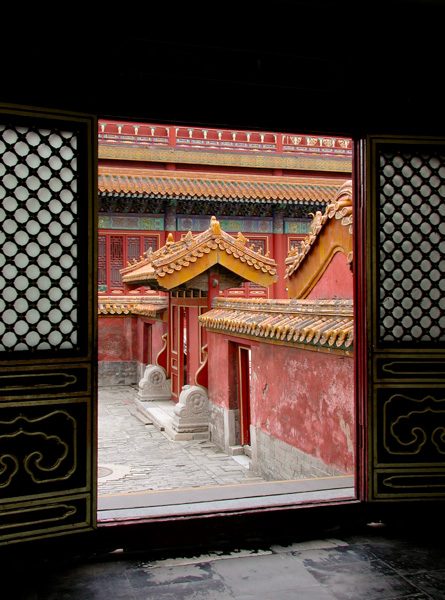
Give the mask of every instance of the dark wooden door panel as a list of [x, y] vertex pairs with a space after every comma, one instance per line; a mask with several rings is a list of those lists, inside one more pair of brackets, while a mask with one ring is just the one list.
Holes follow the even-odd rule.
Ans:
[[96, 316], [97, 310], [96, 243], [96, 120], [91, 116], [56, 113], [5, 106], [0, 108], [0, 437], [0, 544], [89, 529], [95, 526], [96, 468]]
[[369, 467], [368, 491], [370, 500], [432, 499], [442, 495], [445, 490], [445, 140], [435, 139], [389, 138], [369, 138], [367, 235], [368, 303], [368, 397], [370, 430], [368, 459]]

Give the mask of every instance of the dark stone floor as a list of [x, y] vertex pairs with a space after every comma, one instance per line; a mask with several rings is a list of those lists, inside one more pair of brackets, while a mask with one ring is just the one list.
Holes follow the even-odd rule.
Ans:
[[126, 553], [118, 551], [106, 555], [46, 561], [39, 558], [10, 566], [2, 576], [0, 594], [1, 600], [180, 600], [184, 599], [205, 600], [291, 600], [434, 600], [445, 599], [445, 551], [441, 536], [426, 532], [415, 533], [395, 531], [383, 526], [370, 526], [359, 534], [342, 535], [337, 531], [335, 537], [300, 541], [285, 547], [276, 545], [260, 548], [237, 549], [204, 553], [197, 556], [184, 555], [156, 557], [142, 553]]

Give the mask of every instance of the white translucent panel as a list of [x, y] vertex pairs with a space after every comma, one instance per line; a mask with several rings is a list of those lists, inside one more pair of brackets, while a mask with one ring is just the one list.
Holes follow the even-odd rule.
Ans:
[[3, 246], [2, 250], [5, 255], [9, 257], [11, 257], [15, 255], [18, 251], [18, 249], [17, 245], [13, 242], [6, 242]]
[[23, 164], [20, 164], [15, 167], [14, 171], [15, 175], [18, 179], [25, 179], [29, 174], [29, 170], [27, 166]]
[[69, 190], [68, 189], [64, 189], [60, 194], [60, 199], [66, 204], [71, 204], [73, 201], [74, 197], [73, 193]]
[[48, 207], [51, 212], [54, 216], [55, 213], [56, 215], [60, 213], [63, 207], [63, 206], [59, 200], [58, 200], [52, 199], [54, 200], [51, 200]]
[[51, 222], [52, 217], [50, 212], [48, 210], [44, 209], [44, 210], [39, 211], [38, 216], [39, 222], [46, 225]]
[[60, 215], [59, 218], [61, 223], [66, 226], [70, 225], [73, 221], [74, 217], [73, 214], [67, 211], [63, 211]]
[[31, 331], [26, 335], [25, 340], [26, 342], [29, 347], [33, 347], [37, 346], [40, 340], [40, 338], [39, 334], [35, 331]]
[[0, 249], [0, 314], [0, 349], [17, 350], [71, 348], [77, 343], [76, 319], [77, 267], [74, 261], [77, 253], [76, 192], [76, 138], [71, 131], [61, 133], [47, 129], [35, 131], [26, 127], [6, 128], [0, 125], [0, 151], [2, 158], [0, 165]]
[[2, 272], [3, 276], [7, 279], [12, 280], [16, 278], [18, 273], [17, 267], [14, 264], [10, 263], [4, 266]]
[[4, 232], [10, 235], [14, 234], [17, 230], [18, 226], [16, 222], [12, 219], [8, 219], [3, 222], [2, 227]]
[[63, 298], [63, 299], [60, 303], [60, 308], [63, 312], [67, 312], [71, 310], [73, 307], [73, 302], [71, 299], [67, 298]]
[[46, 232], [41, 232], [38, 236], [37, 240], [41, 246], [47, 246], [51, 243], [52, 239], [48, 233]]
[[[70, 268], [73, 264], [73, 259], [70, 255], [64, 254], [60, 257], [59, 262], [62, 268], [66, 269]], [[71, 272], [71, 276], [75, 278], [77, 275], [77, 270], [76, 273]]]
[[61, 332], [66, 335], [67, 334], [69, 334], [73, 329], [73, 324], [72, 322], [67, 320], [63, 320], [60, 324], [59, 327]]
[[62, 312], [58, 309], [52, 309], [48, 314], [49, 319], [53, 324], [58, 323], [62, 320], [63, 316]]
[[46, 335], [45, 336], [49, 334], [52, 328], [52, 326], [50, 322], [46, 320], [42, 320], [38, 322], [37, 328], [38, 332], [42, 335]]
[[5, 287], [2, 293], [3, 299], [7, 302], [11, 303], [15, 301], [17, 297], [17, 291], [14, 287], [10, 286], [9, 287]]
[[20, 246], [26, 246], [26, 245], [29, 241], [29, 236], [27, 232], [22, 230], [23, 231], [17, 231], [14, 236], [14, 240], [17, 245]]
[[47, 181], [51, 178], [53, 173], [51, 169], [44, 165], [42, 165], [38, 170], [37, 172], [39, 179], [43, 181]]
[[52, 263], [52, 261], [49, 255], [44, 253], [40, 253], [38, 257], [37, 261], [39, 265], [42, 269], [47, 269]]
[[57, 171], [61, 169], [63, 165], [63, 164], [59, 156], [52, 156], [49, 161], [49, 165], [51, 169]]
[[26, 254], [22, 253], [18, 253], [14, 258], [14, 262], [17, 268], [22, 269], [26, 268], [29, 263], [29, 258]]
[[58, 331], [54, 330], [49, 334], [48, 339], [49, 343], [53, 346], [57, 346], [61, 343], [62, 339], [62, 334]]
[[10, 309], [3, 311], [2, 317], [2, 321], [8, 325], [14, 324], [17, 319], [17, 315], [15, 310]]
[[26, 225], [26, 230], [31, 236], [35, 236], [36, 235], [40, 232], [41, 228], [40, 224], [37, 221], [33, 220], [29, 220]]
[[69, 182], [73, 180], [74, 175], [72, 170], [71, 169], [63, 168], [60, 172], [60, 176], [63, 181], [65, 182]]
[[41, 157], [45, 159], [47, 159], [52, 155], [52, 151], [50, 147], [46, 144], [40, 144], [38, 148], [38, 152]]
[[11, 129], [7, 129], [2, 133], [2, 137], [5, 142], [9, 145], [12, 145], [16, 143], [18, 139], [18, 135], [17, 135], [16, 131], [15, 131]]
[[60, 281], [60, 287], [64, 290], [70, 290], [73, 286], [73, 280], [69, 277], [64, 276]]
[[16, 344], [17, 340], [17, 336], [11, 330], [3, 335], [2, 340], [1, 340], [4, 346], [4, 347], [9, 348], [13, 347]]
[[54, 287], [49, 290], [48, 297], [54, 302], [58, 302], [61, 298], [63, 294], [60, 288]]
[[18, 163], [18, 159], [16, 155], [12, 152], [4, 152], [2, 155], [2, 159], [3, 163], [9, 167], [13, 167]]
[[67, 247], [72, 245], [74, 242], [74, 240], [70, 233], [63, 233], [60, 237], [60, 242], [63, 246]]
[[69, 147], [65, 145], [60, 149], [60, 156], [66, 161], [67, 161], [73, 158], [74, 154], [72, 149]]
[[51, 280], [50, 278], [46, 276], [43, 276], [38, 279], [37, 284], [40, 290], [48, 290], [51, 286]]
[[29, 329], [29, 325], [24, 321], [20, 320], [22, 321], [17, 321], [14, 326], [14, 331], [16, 335], [21, 336], [26, 335]]
[[40, 318], [40, 314], [37, 310], [33, 309], [30, 309], [26, 314], [26, 319], [29, 324], [34, 324], [38, 322]]
[[45, 297], [43, 298], [42, 298], [38, 301], [37, 306], [38, 310], [42, 313], [46, 313], [50, 310], [52, 305], [49, 299]]
[[49, 276], [54, 280], [57, 280], [61, 278], [63, 272], [60, 266], [53, 264], [48, 271]]
[[52, 221], [49, 226], [49, 230], [50, 234], [54, 237], [58, 237], [61, 233], [63, 229], [61, 223], [57, 221]]
[[31, 175], [31, 176], [27, 178], [26, 183], [27, 187], [31, 190], [35, 192], [36, 191], [41, 187], [41, 182], [38, 177]]
[[16, 175], [8, 174], [2, 178], [2, 182], [5, 187], [9, 190], [13, 190], [18, 184], [18, 179], [14, 176]]
[[27, 276], [29, 280], [34, 280], [40, 277], [41, 273], [41, 272], [38, 266], [34, 264], [31, 264], [27, 267], [26, 272], [26, 276]]
[[39, 135], [35, 132], [31, 131], [27, 133], [26, 138], [28, 144], [35, 147], [41, 143], [41, 139]]
[[31, 257], [35, 257], [39, 256], [40, 252], [40, 248], [38, 244], [34, 242], [29, 242], [31, 243], [27, 244], [26, 249], [27, 254]]
[[30, 286], [26, 291], [26, 298], [31, 302], [35, 302], [39, 300], [40, 296], [40, 292], [37, 287], [34, 286]]
[[49, 181], [49, 186], [51, 190], [55, 193], [60, 192], [61, 188], [62, 190], [63, 185], [62, 181], [58, 178], [54, 177]]
[[14, 286], [15, 286], [17, 290], [22, 291], [26, 290], [29, 284], [28, 280], [25, 276], [21, 275], [17, 277], [16, 277], [14, 281]]
[[37, 195], [40, 201], [45, 203], [50, 201], [52, 197], [50, 190], [45, 187], [40, 188]]
[[48, 251], [49, 253], [52, 258], [55, 259], [61, 256], [63, 249], [61, 245], [57, 243], [53, 243], [49, 246]]
[[62, 146], [63, 142], [62, 138], [57, 134], [53, 133], [49, 136], [49, 138], [48, 140], [52, 147], [56, 149], [60, 148]]

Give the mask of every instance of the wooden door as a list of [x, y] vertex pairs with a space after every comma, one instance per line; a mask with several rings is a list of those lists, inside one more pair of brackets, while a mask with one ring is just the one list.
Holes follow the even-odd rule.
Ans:
[[96, 341], [97, 289], [96, 266], [97, 237], [96, 198], [97, 171], [96, 164], [96, 120], [90, 116], [58, 113], [2, 106], [0, 112], [0, 454], [0, 544], [88, 530], [96, 525]]
[[445, 139], [370, 137], [367, 144], [368, 158], [367, 207], [367, 325], [368, 421], [370, 434], [368, 446], [368, 500], [374, 500], [432, 499], [442, 497], [445, 490]]
[[250, 445], [250, 354], [251, 350], [248, 347], [238, 346], [238, 385], [239, 407], [240, 431], [240, 445]]

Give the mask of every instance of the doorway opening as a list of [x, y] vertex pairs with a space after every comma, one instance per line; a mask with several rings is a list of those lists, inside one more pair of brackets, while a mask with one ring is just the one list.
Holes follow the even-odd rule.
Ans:
[[[118, 519], [124, 514], [144, 517], [152, 513], [212, 510], [262, 504], [326, 501], [355, 497], [355, 449], [353, 281], [352, 277], [353, 255], [352, 140], [346, 138], [212, 129], [100, 121], [99, 126], [99, 259], [103, 283], [99, 290], [99, 306], [105, 306], [112, 297], [115, 315], [103, 314], [114, 326], [119, 353], [102, 352], [111, 330], [99, 325], [99, 397], [99, 520]], [[232, 263], [192, 272], [201, 259], [198, 244], [214, 224], [237, 243], [236, 260], [250, 262], [267, 272], [269, 261], [274, 260], [279, 274], [273, 284], [241, 277]], [[162, 263], [183, 278], [170, 291], [151, 275], [129, 287], [125, 272]], [[198, 388], [192, 403], [205, 409], [192, 415], [182, 393]], [[206, 289], [203, 272], [208, 272], [215, 284]], [[118, 417], [124, 419], [122, 429], [117, 432]], [[107, 272], [113, 264], [114, 284]], [[166, 261], [177, 252], [174, 264]], [[150, 375], [158, 380], [147, 384]]]

